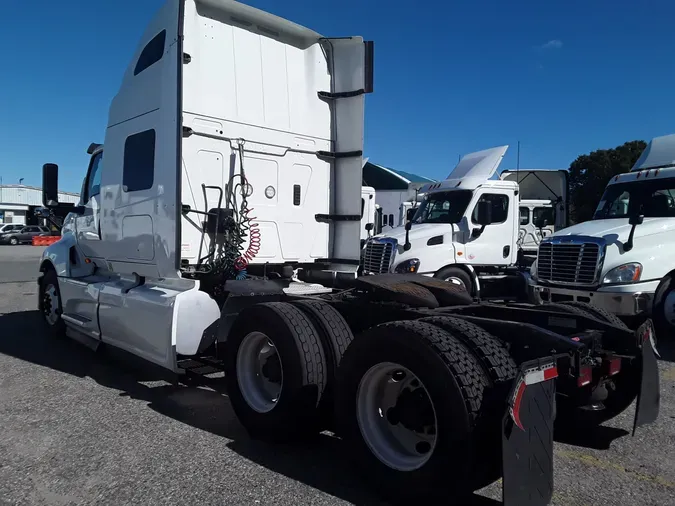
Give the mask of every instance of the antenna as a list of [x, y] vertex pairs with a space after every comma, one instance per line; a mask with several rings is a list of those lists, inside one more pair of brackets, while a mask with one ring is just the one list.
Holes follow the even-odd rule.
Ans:
[[516, 169], [517, 173], [517, 181], [519, 182], [518, 176], [520, 161], [520, 141], [517, 141], [517, 165]]

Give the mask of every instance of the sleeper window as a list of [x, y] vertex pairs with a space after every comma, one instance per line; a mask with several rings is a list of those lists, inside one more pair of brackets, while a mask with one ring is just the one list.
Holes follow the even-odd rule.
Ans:
[[134, 75], [138, 75], [146, 69], [162, 59], [165, 47], [166, 30], [163, 30], [154, 37], [154, 38], [150, 40], [141, 53], [138, 60], [134, 71]]
[[130, 192], [145, 190], [152, 188], [154, 181], [155, 141], [156, 135], [154, 129], [134, 134], [128, 137], [125, 142], [123, 174], [123, 191]]

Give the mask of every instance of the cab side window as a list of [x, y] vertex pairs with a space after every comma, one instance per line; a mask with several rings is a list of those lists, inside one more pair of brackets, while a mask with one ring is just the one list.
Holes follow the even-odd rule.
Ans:
[[[491, 203], [492, 211], [492, 224], [497, 224], [505, 222], [508, 216], [509, 199], [507, 195], [501, 194], [484, 194], [480, 197], [479, 202], [487, 201]], [[477, 203], [472, 214], [472, 222], [477, 225], [478, 202]]]
[[529, 208], [525, 207], [520, 207], [519, 210], [520, 217], [519, 220], [519, 224], [521, 225], [525, 225], [529, 224], [530, 221], [529, 216]]
[[153, 187], [154, 181], [155, 157], [155, 148], [156, 134], [154, 129], [152, 129], [133, 134], [126, 138], [124, 149], [123, 170], [123, 192], [130, 192], [147, 190]]
[[92, 159], [87, 177], [87, 183], [83, 200], [85, 203], [90, 201], [92, 197], [96, 196], [100, 194], [101, 176], [101, 164], [103, 153], [99, 151]]
[[548, 225], [555, 225], [555, 211], [553, 207], [538, 207], [533, 210], [533, 220], [536, 224], [540, 221], [544, 221]]
[[142, 51], [137, 62], [134, 72], [134, 75], [138, 75], [146, 69], [161, 60], [165, 50], [166, 34], [166, 30], [161, 30], [154, 38], [149, 41]]

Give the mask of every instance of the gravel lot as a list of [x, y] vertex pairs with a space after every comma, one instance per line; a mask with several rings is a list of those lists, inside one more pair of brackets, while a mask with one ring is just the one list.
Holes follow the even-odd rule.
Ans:
[[[0, 464], [0, 504], [68, 505], [73, 504], [182, 504], [267, 505], [310, 504], [314, 505], [381, 504], [353, 479], [340, 455], [339, 441], [327, 436], [311, 447], [271, 447], [250, 440], [232, 413], [227, 397], [207, 388], [175, 387], [152, 378], [141, 368], [132, 368], [109, 354], [96, 354], [71, 341], [52, 342], [42, 334], [36, 307], [36, 268], [41, 248], [27, 247], [0, 247]], [[639, 431], [635, 438], [628, 436], [633, 414], [632, 409], [599, 430], [576, 441], [558, 442], [555, 449], [555, 505], [674, 505], [675, 498], [675, 346], [661, 345], [662, 410], [658, 422]], [[499, 486], [495, 483], [476, 498], [476, 505], [499, 505]]]

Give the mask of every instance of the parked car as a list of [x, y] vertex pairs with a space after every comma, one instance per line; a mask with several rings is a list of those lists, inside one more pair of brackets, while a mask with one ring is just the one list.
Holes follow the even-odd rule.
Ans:
[[4, 225], [0, 225], [0, 236], [12, 232], [17, 232], [25, 226], [24, 224], [2, 224]]
[[50, 235], [50, 230], [44, 226], [23, 226], [18, 230], [14, 230], [10, 232], [0, 235], [0, 243], [15, 245], [25, 243], [31, 243], [34, 236]]

